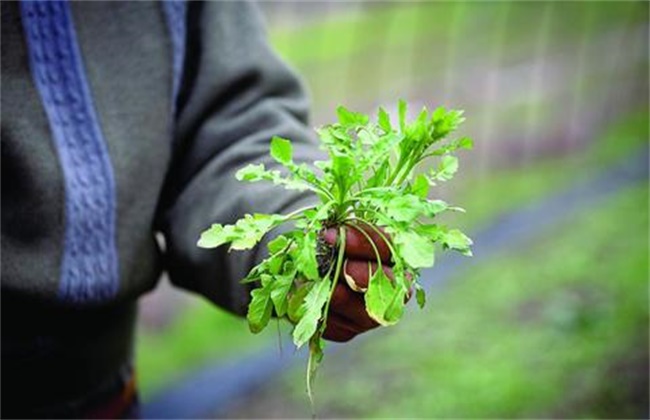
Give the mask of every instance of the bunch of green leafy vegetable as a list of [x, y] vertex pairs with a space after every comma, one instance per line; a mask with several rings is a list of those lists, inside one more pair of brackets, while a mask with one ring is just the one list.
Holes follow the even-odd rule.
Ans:
[[[327, 323], [330, 300], [342, 269], [347, 229], [355, 229], [367, 238], [375, 251], [378, 269], [371, 275], [365, 295], [366, 310], [371, 318], [381, 325], [395, 324], [403, 314], [407, 294], [414, 287], [418, 304], [424, 306], [425, 294], [418, 280], [419, 271], [434, 264], [435, 243], [471, 256], [471, 240], [460, 231], [434, 222], [434, 216], [448, 210], [464, 211], [443, 201], [428, 199], [429, 187], [451, 179], [458, 169], [457, 149], [472, 149], [472, 140], [466, 137], [449, 140], [449, 135], [463, 122], [462, 112], [441, 107], [430, 113], [426, 108], [410, 123], [406, 121], [407, 104], [401, 100], [398, 105], [398, 124], [394, 127], [387, 112], [379, 107], [377, 122], [371, 122], [368, 116], [338, 107], [338, 121], [317, 131], [330, 160], [314, 162], [314, 167], [293, 162], [291, 141], [274, 136], [270, 145], [270, 155], [286, 168], [286, 172], [266, 169], [263, 164], [250, 164], [236, 173], [237, 180], [248, 182], [268, 181], [288, 189], [311, 190], [320, 199], [319, 203], [284, 215], [270, 214], [247, 215], [232, 225], [214, 224], [201, 235], [198, 246], [211, 249], [230, 242], [230, 250], [252, 249], [270, 230], [290, 221], [293, 227], [268, 243], [268, 257], [251, 270], [243, 282], [258, 285], [252, 291], [247, 317], [251, 331], [256, 333], [264, 329], [273, 315], [287, 319], [295, 325], [292, 335], [297, 348], [309, 343], [310, 355], [307, 376], [307, 388], [311, 399], [311, 380], [323, 355], [324, 342], [322, 336]], [[373, 230], [391, 250], [393, 281], [384, 273], [378, 251], [369, 234]], [[333, 249], [323, 245], [319, 235], [324, 228], [338, 228], [337, 245]], [[431, 157], [439, 161], [429, 170], [416, 175], [417, 166]]]

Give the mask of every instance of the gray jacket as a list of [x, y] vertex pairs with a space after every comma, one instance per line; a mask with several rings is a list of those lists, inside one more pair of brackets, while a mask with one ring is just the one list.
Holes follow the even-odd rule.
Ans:
[[[299, 81], [268, 47], [256, 10], [244, 2], [183, 3], [179, 2], [70, 2], [21, 5], [2, 1], [2, 383], [14, 383], [12, 395], [27, 391], [44, 405], [78, 397], [130, 359], [136, 298], [154, 287], [164, 268], [174, 284], [199, 293], [222, 306], [243, 313], [249, 293], [237, 282], [262, 255], [260, 250], [244, 253], [200, 249], [195, 246], [201, 231], [214, 222], [231, 223], [246, 213], [286, 212], [311, 198], [261, 184], [242, 184], [234, 179], [235, 171], [250, 161], [275, 166], [267, 157], [269, 140], [274, 134], [293, 139], [297, 160], [312, 161], [318, 152], [306, 123], [308, 103]], [[66, 375], [66, 384], [51, 395], [59, 376]], [[155, 231], [165, 237], [164, 249], [155, 241]]]

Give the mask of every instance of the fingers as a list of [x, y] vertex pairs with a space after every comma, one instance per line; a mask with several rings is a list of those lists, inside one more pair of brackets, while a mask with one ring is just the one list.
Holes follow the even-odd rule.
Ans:
[[[343, 270], [345, 279], [350, 288], [357, 292], [365, 292], [368, 286], [370, 277], [377, 271], [377, 263], [369, 261], [359, 260], [345, 260]], [[390, 267], [383, 265], [383, 272], [392, 280], [394, 280], [394, 275], [392, 270]]]
[[349, 325], [349, 322], [345, 319], [335, 314], [330, 313], [325, 330], [323, 334], [324, 339], [337, 342], [346, 342], [350, 340], [360, 333], [362, 331], [358, 331]]
[[[376, 256], [371, 244], [363, 233], [359, 232], [361, 228], [370, 237], [377, 248], [382, 262], [387, 263], [391, 262], [389, 247], [380, 235], [373, 229], [364, 225], [360, 225], [357, 227], [346, 226], [346, 243], [345, 252], [348, 257], [371, 260], [376, 260]], [[323, 233], [323, 237], [326, 242], [334, 247], [338, 237], [338, 228], [329, 228]], [[390, 239], [388, 235], [381, 228], [377, 228], [383, 233], [386, 238]]]
[[[364, 294], [354, 290], [341, 280], [335, 287], [330, 304], [327, 324], [323, 335], [325, 339], [338, 342], [347, 342], [359, 334], [380, 326], [366, 313]], [[366, 260], [346, 260], [344, 264], [344, 272], [339, 280], [345, 279], [353, 285], [355, 290], [367, 289], [369, 279], [377, 269], [377, 264]], [[394, 273], [390, 267], [382, 265], [383, 270], [387, 277], [394, 281]], [[409, 290], [405, 299], [406, 302], [411, 296], [411, 290]]]
[[376, 327], [379, 325], [366, 313], [364, 295], [355, 292], [342, 283], [336, 285], [330, 304], [330, 312], [347, 319], [351, 326], [355, 328], [359, 333]]
[[[367, 290], [370, 278], [377, 271], [377, 264], [371, 261], [351, 260], [345, 260], [343, 267], [343, 275], [347, 284], [353, 291], [361, 293], [365, 292]], [[410, 300], [413, 292], [411, 285], [412, 283], [412, 277], [410, 273], [406, 271], [405, 275], [409, 288], [406, 294], [406, 301]], [[391, 281], [395, 281], [394, 273], [391, 267], [382, 264], [382, 269], [386, 275]]]

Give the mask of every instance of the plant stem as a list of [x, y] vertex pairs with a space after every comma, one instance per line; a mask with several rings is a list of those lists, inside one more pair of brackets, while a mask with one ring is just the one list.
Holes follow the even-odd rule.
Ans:
[[[378, 234], [384, 241], [387, 245], [391, 253], [392, 256], [397, 255], [396, 251], [384, 233], [371, 223], [366, 220], [362, 218], [354, 217], [352, 217], [347, 220], [359, 221], [365, 224]], [[375, 210], [369, 209], [366, 210], [373, 211]]]
[[397, 182], [397, 184], [398, 186], [402, 184], [411, 172], [417, 163], [417, 161], [416, 161], [412, 163], [410, 163], [407, 167], [407, 168]]
[[285, 217], [285, 221], [305, 211], [316, 208], [318, 206], [314, 205], [310, 205], [312, 206], [307, 206], [296, 210], [284, 216]]
[[340, 274], [345, 251], [346, 241], [346, 235], [344, 227], [339, 227], [339, 250], [336, 263], [336, 267], [333, 279], [332, 280], [332, 286], [330, 292], [330, 296], [325, 305], [325, 309], [323, 312], [324, 318], [320, 329], [322, 333], [325, 330], [327, 322], [327, 317], [329, 309], [330, 303], [332, 297]]
[[349, 224], [347, 225], [351, 227], [363, 234], [368, 241], [372, 247], [374, 252], [377, 259], [377, 261], [378, 267], [382, 265], [381, 258], [381, 257], [377, 248], [374, 242], [370, 236], [364, 230], [357, 226], [353, 224]]
[[[306, 383], [307, 387], [307, 392], [310, 402], [312, 410], [312, 415], [315, 419], [315, 409], [311, 384], [314, 375], [317, 367], [314, 363], [319, 363], [315, 361], [316, 352], [311, 346], [319, 346], [318, 340], [319, 341], [326, 327], [330, 303], [341, 271], [342, 263], [345, 251], [346, 241], [346, 236], [345, 229], [341, 227], [339, 230], [339, 251], [336, 263], [336, 267], [328, 300], [326, 301], [325, 308], [323, 312], [323, 320], [320, 327], [310, 340], [310, 349], [308, 363]], [[333, 265], [330, 265], [326, 278], [330, 276]]]

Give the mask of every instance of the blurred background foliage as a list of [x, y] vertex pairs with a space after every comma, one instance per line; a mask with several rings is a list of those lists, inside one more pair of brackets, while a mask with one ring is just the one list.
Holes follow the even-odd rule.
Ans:
[[[475, 138], [475, 150], [462, 154], [459, 176], [433, 191], [431, 195], [465, 207], [468, 213], [449, 221], [471, 232], [486, 227], [506, 214], [564, 190], [638, 154], [648, 154], [648, 2], [369, 2], [262, 2], [270, 40], [278, 52], [302, 77], [312, 96], [314, 127], [333, 121], [337, 104], [370, 114], [380, 105], [393, 110], [399, 97], [409, 102], [413, 115], [422, 107], [446, 106], [466, 110], [467, 121], [461, 132]], [[315, 386], [319, 415], [341, 417], [648, 417], [648, 180], [621, 187], [597, 206], [567, 213], [559, 225], [468, 270], [459, 270], [445, 286], [434, 290], [424, 311], [413, 309], [398, 326], [376, 331], [327, 357]], [[137, 361], [144, 402], [181, 380], [194, 369], [262, 352], [278, 352], [272, 327], [259, 336], [249, 334], [245, 321], [163, 284], [143, 301]], [[310, 413], [303, 382], [304, 365], [301, 358], [290, 370], [266, 379], [266, 386], [246, 390], [228, 407], [215, 407], [214, 414], [232, 417], [307, 417]]]

